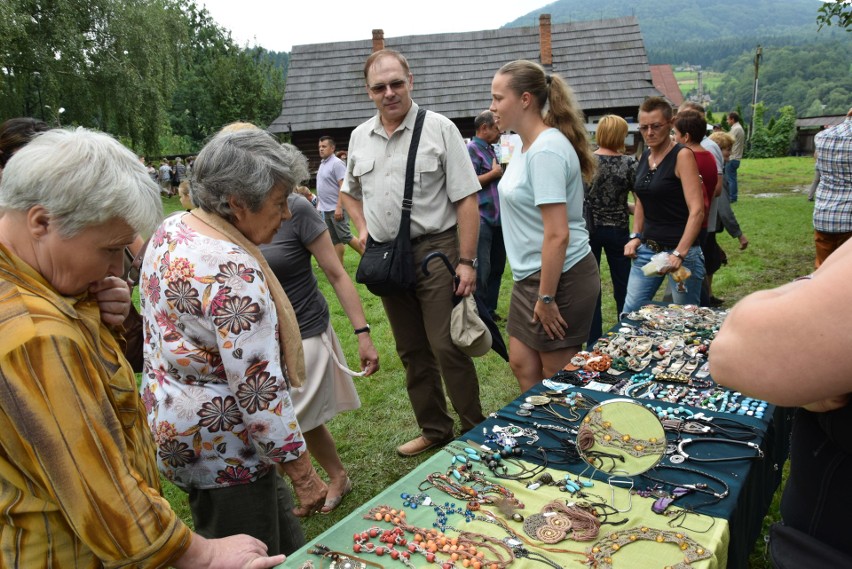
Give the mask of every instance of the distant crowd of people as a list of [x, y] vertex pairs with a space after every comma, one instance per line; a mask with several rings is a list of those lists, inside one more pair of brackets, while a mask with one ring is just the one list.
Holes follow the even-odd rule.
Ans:
[[177, 157], [172, 160], [165, 158], [161, 160], [159, 167], [155, 167], [153, 163], [145, 161], [145, 157], [141, 155], [140, 160], [145, 166], [149, 175], [154, 182], [159, 184], [160, 192], [163, 197], [172, 197], [178, 194], [180, 183], [191, 178], [194, 157], [190, 157], [185, 161], [182, 157]]
[[[715, 235], [726, 229], [743, 250], [749, 245], [730, 206], [738, 200], [737, 171], [743, 148], [735, 112], [728, 116], [733, 132], [708, 136], [703, 107], [690, 103], [675, 111], [665, 98], [649, 97], [638, 108], [638, 129], [646, 146], [638, 158], [625, 154], [626, 120], [611, 114], [600, 119], [592, 145], [582, 112], [565, 80], [528, 60], [511, 61], [495, 72], [489, 109], [476, 116], [474, 138], [466, 144], [453, 121], [412, 101], [413, 73], [401, 52], [380, 49], [369, 56], [363, 67], [365, 89], [378, 111], [354, 130], [344, 153], [330, 137], [321, 137], [315, 196], [303, 185], [309, 177], [307, 160], [297, 148], [248, 123], [227, 124], [193, 159], [147, 164], [111, 137], [81, 128], [61, 131], [31, 119], [13, 119], [0, 126], [0, 422], [1, 526], [16, 536], [0, 552], [0, 566], [113, 566], [132, 561], [142, 566], [271, 568], [305, 543], [298, 517], [333, 511], [354, 488], [326, 422], [361, 405], [352, 377], [379, 372], [379, 356], [357, 291], [342, 262], [347, 246], [362, 256], [369, 244], [392, 242], [408, 218], [415, 287], [381, 299], [402, 365], [418, 435], [395, 449], [405, 457], [443, 445], [484, 420], [477, 371], [470, 354], [457, 346], [449, 327], [458, 299], [479, 294], [483, 319], [497, 322], [502, 273], [508, 260], [513, 282], [506, 321], [509, 365], [523, 392], [558, 372], [602, 334], [600, 260], [606, 253], [618, 315], [628, 315], [652, 300], [665, 281], [676, 304], [720, 304], [712, 294], [712, 276], [726, 260]], [[839, 246], [852, 229], [820, 203], [847, 208], [849, 149], [849, 120], [818, 138], [818, 167], [823, 177], [817, 197], [819, 251], [837, 252], [808, 282], [748, 298], [730, 314], [713, 355], [714, 379], [749, 393], [822, 412], [845, 409], [852, 371], [837, 322], [844, 318], [850, 245]], [[358, 341], [358, 370], [350, 370], [312, 266], [314, 259], [326, 275]], [[185, 526], [160, 493], [160, 474], [187, 493], [195, 530]], [[817, 500], [797, 500], [790, 520], [803, 519], [849, 491], [841, 484]], [[161, 197], [180, 193], [185, 210], [163, 219]], [[806, 359], [819, 370], [811, 396], [797, 374]], [[789, 358], [771, 376], [760, 376], [777, 344]], [[817, 336], [828, 353], [816, 365], [800, 346]], [[452, 270], [423, 271], [420, 263], [436, 252], [445, 256]], [[518, 140], [510, 160], [498, 155], [495, 146], [508, 131]], [[850, 548], [828, 530], [812, 534], [841, 550]], [[818, 438], [794, 439], [794, 456]], [[130, 286], [139, 286], [140, 312], [132, 308]], [[839, 444], [830, 460], [849, 460], [847, 447]], [[642, 267], [662, 255], [665, 262], [649, 275]], [[129, 360], [139, 350], [140, 386]], [[413, 179], [413, 198], [403, 199], [406, 178]], [[833, 323], [827, 336], [809, 323]], [[321, 480], [310, 457], [328, 474]]]

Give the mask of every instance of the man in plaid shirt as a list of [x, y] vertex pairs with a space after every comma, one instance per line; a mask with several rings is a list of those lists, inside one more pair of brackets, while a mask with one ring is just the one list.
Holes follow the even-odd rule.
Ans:
[[816, 260], [815, 264], [817, 268], [835, 250], [852, 236], [852, 108], [850, 108], [844, 122], [821, 132], [815, 136], [816, 158], [816, 168], [820, 175], [820, 181], [816, 191], [813, 219], [815, 232]]
[[500, 140], [500, 131], [491, 112], [483, 111], [474, 121], [476, 134], [467, 146], [477, 176], [482, 189], [477, 193], [480, 216], [480, 227], [478, 243], [477, 293], [482, 299], [495, 321], [500, 318], [496, 313], [500, 285], [506, 262], [506, 255], [500, 220], [500, 209], [498, 193], [498, 183], [502, 176], [503, 171], [492, 145]]

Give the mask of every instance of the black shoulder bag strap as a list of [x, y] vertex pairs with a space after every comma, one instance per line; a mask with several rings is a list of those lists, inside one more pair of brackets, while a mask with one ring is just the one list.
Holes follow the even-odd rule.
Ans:
[[425, 109], [419, 108], [417, 114], [410, 144], [407, 160], [404, 191], [402, 203], [402, 213], [400, 223], [400, 228], [398, 234], [398, 239], [406, 241], [410, 241], [410, 220], [413, 203], [412, 199], [413, 195], [414, 171], [417, 150], [426, 113]]

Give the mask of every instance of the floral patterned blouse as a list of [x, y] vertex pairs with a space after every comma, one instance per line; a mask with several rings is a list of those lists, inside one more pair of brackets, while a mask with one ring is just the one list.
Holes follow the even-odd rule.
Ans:
[[243, 249], [230, 242], [201, 235], [183, 223], [180, 215], [167, 218], [151, 238], [142, 267], [140, 297], [145, 324], [144, 363], [141, 394], [157, 449], [158, 467], [165, 477], [185, 490], [223, 487], [251, 482], [268, 471], [273, 463], [296, 459], [306, 448], [288, 392], [289, 386], [280, 356], [277, 316], [265, 278], [254, 258]]
[[628, 229], [629, 215], [627, 201], [629, 192], [633, 191], [637, 165], [636, 159], [632, 156], [620, 155], [616, 156], [606, 155], [596, 155], [598, 162], [598, 168], [596, 176], [591, 185], [587, 199], [590, 205], [595, 226], [607, 226]]

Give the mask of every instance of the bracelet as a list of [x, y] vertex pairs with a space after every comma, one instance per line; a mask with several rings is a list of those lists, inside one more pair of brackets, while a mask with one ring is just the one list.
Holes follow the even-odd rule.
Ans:
[[371, 328], [369, 324], [368, 324], [363, 327], [354, 329], [354, 333], [355, 335], [359, 335], [363, 333], [370, 333]]

